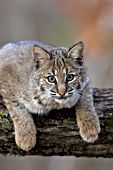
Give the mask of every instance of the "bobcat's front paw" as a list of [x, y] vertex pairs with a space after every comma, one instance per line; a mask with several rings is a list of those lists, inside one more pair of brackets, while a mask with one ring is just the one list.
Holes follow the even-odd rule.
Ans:
[[15, 136], [16, 144], [23, 150], [28, 151], [30, 150], [35, 146], [36, 142], [36, 129], [34, 124], [32, 123], [34, 122], [27, 122], [25, 125], [24, 123], [22, 128], [19, 128], [21, 127], [15, 129]]
[[80, 134], [84, 141], [92, 143], [90, 142], [93, 142], [98, 139], [98, 134], [100, 131], [100, 125], [98, 120], [84, 120], [80, 127], [79, 126], [80, 130]]

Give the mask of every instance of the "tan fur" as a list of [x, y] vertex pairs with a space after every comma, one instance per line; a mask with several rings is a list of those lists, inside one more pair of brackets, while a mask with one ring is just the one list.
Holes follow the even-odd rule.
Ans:
[[44, 44], [37, 41], [26, 41], [24, 42], [20, 42], [8, 44], [0, 49], [0, 95], [2, 96], [8, 110], [13, 121], [15, 129], [15, 139], [18, 146], [22, 149], [27, 151], [31, 149], [35, 146], [36, 140], [36, 129], [32, 117], [30, 113], [42, 114], [46, 114], [53, 109], [69, 108], [75, 105], [77, 113], [77, 122], [80, 129], [80, 133], [83, 139], [88, 142], [94, 142], [98, 138], [98, 134], [100, 130], [99, 120], [96, 114], [94, 106], [93, 107], [92, 89], [89, 77], [86, 72], [86, 69], [82, 58], [83, 52], [83, 43], [80, 42], [69, 49], [62, 47], [56, 47]]

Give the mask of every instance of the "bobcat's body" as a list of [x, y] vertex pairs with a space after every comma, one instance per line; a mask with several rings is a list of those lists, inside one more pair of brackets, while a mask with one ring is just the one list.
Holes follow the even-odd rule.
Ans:
[[24, 41], [22, 42], [12, 43], [6, 45], [0, 49], [0, 95], [2, 96], [8, 110], [14, 123], [15, 131], [15, 137], [17, 145], [21, 147], [24, 150], [29, 150], [35, 145], [36, 141], [36, 131], [34, 123], [30, 113], [45, 114], [54, 109], [69, 108], [75, 105], [77, 112], [77, 119], [78, 125], [80, 129], [80, 133], [83, 139], [89, 142], [92, 142], [97, 139], [99, 131], [99, 123], [97, 115], [96, 116], [94, 105], [93, 107], [92, 90], [90, 80], [86, 72], [86, 69], [82, 60], [82, 56], [83, 44], [79, 43], [73, 47], [69, 49], [62, 47], [57, 47], [49, 45], [44, 44], [37, 41]]

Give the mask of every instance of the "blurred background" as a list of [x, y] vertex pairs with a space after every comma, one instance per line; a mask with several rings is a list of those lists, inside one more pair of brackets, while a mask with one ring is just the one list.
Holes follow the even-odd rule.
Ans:
[[[0, 45], [2, 45], [9, 42], [29, 39], [33, 40], [37, 39], [43, 42], [60, 46], [64, 46], [69, 47], [75, 43], [82, 40], [85, 45], [84, 56], [89, 73], [91, 75], [92, 81], [95, 87], [105, 88], [106, 87], [113, 87], [113, 46], [112, 48], [113, 40], [113, 0], [46, 0], [0, 0]], [[112, 169], [113, 163], [113, 159], [91, 159], [85, 158], [63, 157], [19, 157], [6, 157], [0, 156], [0, 170], [14, 170], [12, 169], [20, 170], [18, 169], [27, 170], [36, 170], [34, 169], [41, 170], [76, 170], [74, 169], [80, 170], [84, 169], [91, 170], [95, 169], [98, 170]]]

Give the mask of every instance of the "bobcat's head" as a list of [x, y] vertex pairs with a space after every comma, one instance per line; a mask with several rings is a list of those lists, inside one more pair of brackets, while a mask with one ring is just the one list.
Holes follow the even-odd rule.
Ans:
[[33, 49], [34, 60], [36, 65], [36, 70], [34, 75], [37, 80], [37, 86], [38, 92], [35, 92], [35, 99], [38, 95], [37, 99], [38, 101], [39, 97], [41, 102], [47, 104], [45, 103], [55, 102], [60, 105], [67, 107], [72, 107], [78, 100], [80, 95], [80, 91], [82, 87], [83, 76], [84, 72], [83, 57], [83, 43], [79, 42], [72, 47], [68, 49], [62, 47], [56, 48], [54, 48], [49, 52], [35, 45]]

